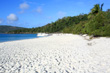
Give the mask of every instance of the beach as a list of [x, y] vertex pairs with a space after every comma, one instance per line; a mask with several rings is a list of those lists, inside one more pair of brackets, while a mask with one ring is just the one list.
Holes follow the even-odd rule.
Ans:
[[92, 40], [88, 40], [84, 38], [84, 37], [80, 35], [66, 34], [53, 34], [53, 35], [46, 37], [37, 38], [31, 39], [21, 40], [6, 42], [0, 43], [0, 73], [110, 73], [110, 38], [103, 37], [97, 38], [93, 38]]

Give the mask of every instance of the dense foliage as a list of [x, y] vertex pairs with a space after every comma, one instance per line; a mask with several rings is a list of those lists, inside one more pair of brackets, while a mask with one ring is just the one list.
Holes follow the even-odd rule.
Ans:
[[44, 26], [35, 28], [27, 29], [22, 29], [8, 32], [11, 33], [36, 33], [40, 32], [51, 33], [59, 33], [59, 32], [63, 33], [67, 33], [82, 34], [87, 34], [97, 36], [110, 36], [110, 9], [109, 9], [106, 11], [102, 11], [102, 8], [104, 4], [101, 4], [101, 6], [98, 4], [97, 4], [90, 10], [92, 11], [88, 14], [81, 14], [77, 16], [71, 17], [65, 17], [61, 19], [59, 19], [55, 22], [50, 23]]
[[[96, 4], [92, 10], [91, 8], [91, 11], [88, 16], [88, 18], [91, 14], [91, 17], [88, 21], [84, 22], [80, 22], [80, 24], [76, 25], [74, 29], [73, 27], [74, 32], [73, 30], [73, 34], [74, 33], [78, 34], [76, 33], [87, 34], [97, 36], [110, 36], [110, 11], [105, 11], [107, 12], [102, 11], [102, 7], [100, 10], [100, 7], [96, 7]], [[95, 7], [96, 9], [96, 11], [93, 11], [97, 13], [92, 13], [92, 11]], [[98, 3], [97, 6], [99, 6]]]
[[80, 15], [72, 17], [65, 17], [61, 19], [59, 19], [55, 22], [50, 23], [44, 26], [35, 28], [27, 29], [22, 29], [8, 32], [11, 33], [35, 33], [42, 32], [49, 33], [60, 32], [64, 32], [62, 30], [66, 28], [68, 28], [77, 24], [81, 21], [83, 21], [87, 20], [87, 14], [80, 14]]

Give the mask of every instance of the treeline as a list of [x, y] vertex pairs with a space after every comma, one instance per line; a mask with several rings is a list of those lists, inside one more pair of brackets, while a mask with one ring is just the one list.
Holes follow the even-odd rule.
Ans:
[[22, 29], [8, 32], [11, 33], [37, 33], [41, 32], [50, 33], [67, 33], [82, 34], [87, 34], [97, 36], [110, 36], [110, 9], [106, 10], [108, 11], [103, 11], [102, 8], [104, 4], [98, 5], [100, 4], [96, 4], [91, 10], [92, 11], [88, 14], [81, 14], [77, 16], [71, 17], [65, 17], [61, 19], [59, 19], [55, 22], [50, 23], [42, 27], [33, 28], [29, 29]]
[[47, 25], [40, 27], [28, 29], [28, 28], [17, 30], [8, 32], [11, 33], [36, 33], [41, 32], [50, 33], [59, 32], [57, 33], [62, 32], [64, 32], [62, 30], [66, 28], [72, 27], [73, 26], [77, 24], [81, 21], [83, 21], [88, 20], [87, 15], [88, 14], [80, 14], [80, 15], [72, 17], [65, 17], [61, 19], [59, 19], [55, 22], [49, 23]]
[[21, 27], [12, 26], [4, 25], [0, 25], [0, 33], [6, 33], [13, 30], [24, 29]]

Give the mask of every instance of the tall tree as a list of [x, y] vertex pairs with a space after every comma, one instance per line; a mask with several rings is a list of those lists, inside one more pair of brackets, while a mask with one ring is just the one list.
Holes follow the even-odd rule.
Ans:
[[104, 4], [105, 3], [101, 4], [101, 12], [102, 10]]

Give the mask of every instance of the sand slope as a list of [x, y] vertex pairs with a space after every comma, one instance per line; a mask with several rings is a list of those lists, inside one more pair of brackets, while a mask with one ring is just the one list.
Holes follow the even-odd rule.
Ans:
[[63, 34], [61, 35], [55, 35], [47, 37], [32, 39], [16, 41], [0, 43], [0, 73], [110, 73], [110, 38], [102, 38], [94, 39], [90, 41], [86, 40], [82, 37], [78, 35], [74, 35], [68, 34], [69, 35]]

